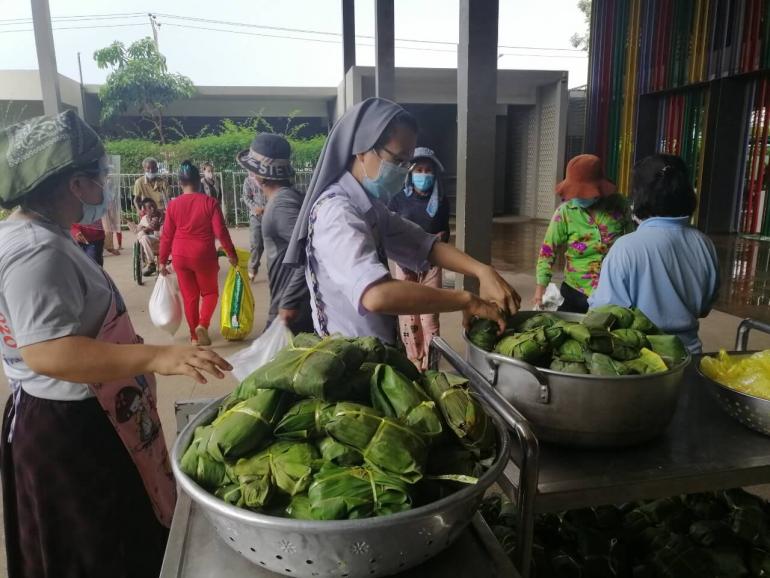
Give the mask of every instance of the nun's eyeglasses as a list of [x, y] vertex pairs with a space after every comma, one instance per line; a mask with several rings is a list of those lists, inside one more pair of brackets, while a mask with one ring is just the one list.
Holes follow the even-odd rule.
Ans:
[[383, 160], [389, 160], [389, 162], [393, 162], [395, 164], [400, 168], [406, 169], [410, 169], [414, 163], [409, 159], [404, 159], [400, 157], [388, 149], [387, 147], [383, 146], [381, 150], [385, 151], [392, 159], [382, 159], [378, 150], [375, 149], [375, 154]]

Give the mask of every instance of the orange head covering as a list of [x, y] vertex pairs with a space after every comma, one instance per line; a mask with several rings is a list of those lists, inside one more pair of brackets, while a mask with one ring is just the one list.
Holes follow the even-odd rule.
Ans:
[[571, 159], [567, 166], [565, 179], [557, 185], [556, 192], [565, 202], [574, 198], [588, 199], [598, 197], [606, 197], [616, 192], [616, 186], [604, 176], [601, 160], [596, 155], [582, 154]]

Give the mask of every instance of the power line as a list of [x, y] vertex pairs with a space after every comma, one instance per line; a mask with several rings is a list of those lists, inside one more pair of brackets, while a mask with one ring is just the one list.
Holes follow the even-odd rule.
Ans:
[[[96, 28], [111, 28], [134, 27], [145, 27], [147, 23], [136, 23], [130, 24], [97, 25], [68, 27], [54, 27], [51, 29], [55, 31], [64, 30], [90, 30]], [[0, 30], [0, 34], [10, 33], [33, 32], [33, 29]]]

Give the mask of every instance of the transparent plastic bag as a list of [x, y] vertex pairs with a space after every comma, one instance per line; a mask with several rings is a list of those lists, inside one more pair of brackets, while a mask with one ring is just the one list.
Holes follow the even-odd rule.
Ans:
[[563, 304], [564, 299], [558, 287], [553, 283], [549, 283], [543, 296], [542, 305], [536, 305], [534, 308], [535, 311], [555, 311]]
[[272, 360], [278, 352], [290, 345], [292, 340], [292, 333], [280, 319], [275, 319], [268, 328], [248, 347], [231, 356], [227, 361], [233, 366], [232, 373], [238, 380], [242, 381], [257, 369]]
[[181, 324], [183, 315], [183, 310], [181, 298], [175, 277], [171, 274], [167, 275], [160, 275], [157, 280], [150, 298], [149, 305], [149, 313], [152, 323], [158, 328], [168, 333], [172, 336], [177, 332]]

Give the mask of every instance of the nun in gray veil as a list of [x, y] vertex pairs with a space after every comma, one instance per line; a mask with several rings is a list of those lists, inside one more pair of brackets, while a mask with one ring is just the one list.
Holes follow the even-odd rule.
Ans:
[[[315, 329], [321, 335], [339, 333], [348, 336], [375, 336], [390, 344], [397, 342], [397, 316], [462, 311], [466, 326], [474, 316], [493, 319], [504, 329], [504, 316], [517, 312], [520, 302], [520, 296], [491, 266], [481, 263], [387, 209], [391, 197], [402, 189], [411, 166], [418, 130], [416, 119], [400, 106], [385, 99], [370, 98], [349, 109], [333, 127], [324, 146], [306, 195], [284, 262], [289, 265], [302, 266], [310, 289]], [[429, 287], [392, 279], [388, 266], [388, 259], [411, 271], [425, 271], [435, 266], [478, 278], [481, 294]]]

